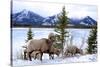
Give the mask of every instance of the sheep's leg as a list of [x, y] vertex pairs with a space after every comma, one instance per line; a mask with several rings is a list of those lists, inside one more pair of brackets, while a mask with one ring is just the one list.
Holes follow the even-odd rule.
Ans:
[[52, 56], [52, 59], [54, 59], [54, 53]]
[[51, 59], [53, 59], [53, 55], [51, 55]]
[[27, 53], [30, 61], [32, 61], [31, 56], [31, 52], [29, 52]]
[[41, 51], [41, 55], [40, 59], [42, 62], [42, 58], [43, 54]]
[[27, 60], [26, 55], [27, 52], [24, 51], [24, 60]]
[[34, 55], [34, 60], [36, 60], [37, 56], [37, 54]]
[[72, 53], [72, 57], [74, 57], [74, 55], [76, 54]]
[[51, 54], [51, 59], [53, 59], [53, 54]]
[[34, 58], [36, 61], [37, 56], [39, 53], [36, 53]]
[[31, 57], [31, 53], [29, 53], [29, 60], [32, 61]]
[[53, 54], [50, 53], [49, 55], [49, 59], [54, 59]]
[[54, 55], [53, 54], [49, 54], [49, 59], [54, 59]]
[[51, 54], [49, 52], [49, 59], [51, 59]]

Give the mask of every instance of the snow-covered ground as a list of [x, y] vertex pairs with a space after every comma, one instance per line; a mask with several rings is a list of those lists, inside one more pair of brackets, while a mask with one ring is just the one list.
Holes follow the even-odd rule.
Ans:
[[63, 64], [72, 63], [76, 63], [89, 62], [96, 62], [97, 60], [97, 54], [87, 55], [80, 56], [68, 57], [67, 58], [55, 57], [54, 60], [49, 60], [49, 58], [48, 54], [44, 54], [43, 56], [43, 60], [42, 61], [38, 60], [36, 60], [32, 59], [32, 61], [26, 60], [22, 60], [18, 59], [13, 61], [13, 66], [26, 66], [30, 65], [28, 66], [33, 65], [37, 65], [50, 64]]
[[[95, 54], [93, 55], [89, 55], [78, 57], [72, 57], [63, 59], [56, 57], [55, 60], [49, 60], [48, 56], [49, 55], [45, 54], [44, 53], [43, 60], [42, 62], [38, 60], [29, 61], [23, 60], [21, 60], [21, 54], [23, 51], [23, 50], [22, 46], [25, 45], [25, 41], [27, 37], [27, 34], [28, 28], [13, 28], [12, 31], [12, 53], [13, 65], [15, 66], [19, 65], [17, 66], [22, 65], [20, 66], [25, 65], [31, 65], [46, 64], [53, 64], [66, 63], [77, 62], [81, 62], [96, 61], [97, 59], [97, 58]], [[75, 46], [80, 47], [82, 44], [82, 39], [84, 39], [84, 45], [82, 47], [83, 51], [87, 46], [87, 42], [86, 44], [88, 36], [90, 31], [90, 29], [66, 29], [68, 30], [70, 35], [73, 36], [73, 45], [77, 45]], [[36, 39], [47, 38], [49, 33], [54, 32], [52, 33], [56, 33], [54, 31], [54, 29], [50, 28], [32, 28], [32, 32], [34, 33], [34, 39]], [[71, 43], [70, 42], [70, 41], [67, 37], [66, 39], [66, 43], [65, 43], [66, 45]]]

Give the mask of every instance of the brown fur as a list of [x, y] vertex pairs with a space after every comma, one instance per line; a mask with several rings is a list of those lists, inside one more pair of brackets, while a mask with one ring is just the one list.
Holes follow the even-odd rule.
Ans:
[[[40, 51], [41, 56], [41, 60], [42, 62], [42, 57], [43, 53], [48, 52], [49, 52], [52, 45], [54, 41], [53, 37], [54, 36], [50, 34], [48, 37], [48, 39], [44, 38], [38, 40], [34, 39], [29, 40], [27, 43], [27, 47], [26, 51], [28, 56], [30, 61], [31, 61], [31, 53], [34, 51]], [[24, 54], [27, 54], [25, 53], [25, 51]], [[27, 55], [25, 55], [23, 55], [25, 56]]]
[[[54, 55], [55, 53], [58, 57], [60, 53], [60, 49], [56, 48], [55, 48], [52, 46], [49, 52], [45, 52], [43, 53], [48, 53], [49, 55], [49, 59], [54, 59]], [[36, 55], [35, 55], [36, 57], [38, 56]], [[38, 54], [39, 54], [39, 53], [38, 52]]]
[[38, 58], [36, 59], [40, 59], [40, 51], [33, 51], [31, 55], [31, 57], [33, 57], [34, 59]]
[[68, 56], [70, 53], [73, 57], [76, 53], [83, 54], [83, 51], [75, 46], [68, 46], [64, 54], [64, 55]]
[[[31, 53], [31, 57], [35, 59], [38, 58], [36, 59], [40, 59], [40, 51], [34, 51]], [[23, 58], [27, 60], [28, 56], [29, 55], [25, 54], [27, 56], [23, 56], [25, 57]], [[27, 47], [24, 51], [24, 53], [27, 53]]]
[[60, 49], [52, 47], [51, 47], [49, 55], [49, 59], [54, 59], [54, 55], [55, 53], [58, 57], [60, 53]]

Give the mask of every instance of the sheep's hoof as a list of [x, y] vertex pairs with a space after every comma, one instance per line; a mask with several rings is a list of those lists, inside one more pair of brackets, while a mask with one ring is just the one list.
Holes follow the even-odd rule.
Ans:
[[24, 58], [24, 60], [29, 60], [26, 58]]
[[32, 61], [31, 59], [30, 61]]
[[25, 59], [23, 60], [27, 60], [29, 59]]

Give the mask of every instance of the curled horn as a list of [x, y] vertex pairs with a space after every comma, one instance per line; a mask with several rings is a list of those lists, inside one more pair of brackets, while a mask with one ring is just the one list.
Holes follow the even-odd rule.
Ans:
[[54, 33], [50, 33], [48, 36], [48, 40], [49, 39], [54, 42], [55, 38], [54, 40]]

